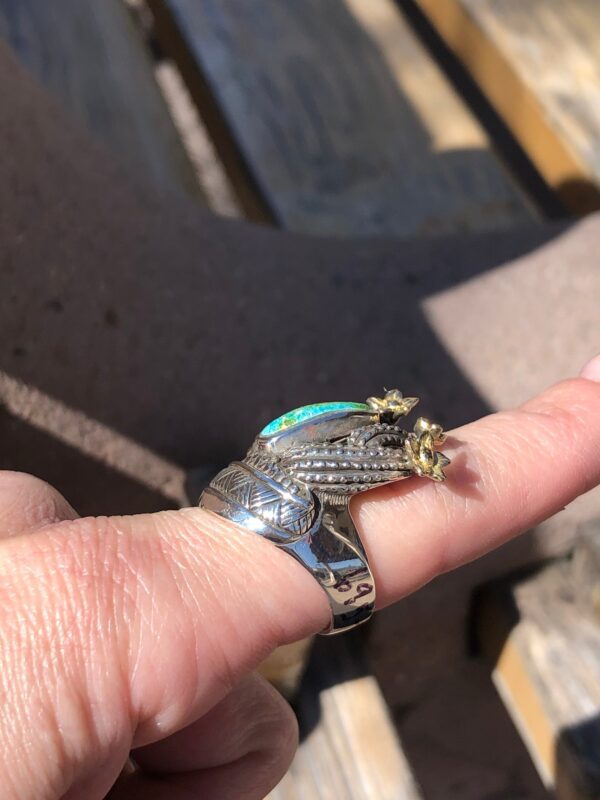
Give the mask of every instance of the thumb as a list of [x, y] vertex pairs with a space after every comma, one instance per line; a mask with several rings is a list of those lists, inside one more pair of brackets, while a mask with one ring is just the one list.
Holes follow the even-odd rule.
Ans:
[[92, 518], [63, 521], [33, 533], [0, 542], [0, 690], [5, 694], [0, 710], [0, 764], [7, 742], [11, 752], [2, 771], [16, 787], [32, 786], [31, 774], [51, 784], [46, 793], [39, 788], [26, 796], [59, 797], [83, 775], [103, 771], [110, 788], [131, 748], [161, 740], [204, 715], [222, 699], [243, 675], [259, 663], [276, 645], [292, 641], [324, 628], [330, 612], [326, 597], [315, 581], [294, 560], [257, 536], [199, 509], [118, 518]]

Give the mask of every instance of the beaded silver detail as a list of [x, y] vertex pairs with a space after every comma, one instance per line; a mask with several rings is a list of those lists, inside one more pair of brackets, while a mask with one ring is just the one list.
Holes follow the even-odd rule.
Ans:
[[231, 463], [214, 478], [200, 500], [200, 505], [262, 535], [292, 555], [312, 573], [328, 594], [332, 610], [332, 620], [326, 634], [354, 627], [369, 617], [374, 607], [375, 588], [365, 552], [348, 510], [349, 499], [358, 492], [415, 475], [442, 481], [448, 459], [434, 449], [444, 438], [441, 427], [419, 417], [412, 432], [405, 431], [397, 423], [417, 402], [416, 398], [405, 398], [395, 389], [380, 398], [369, 398], [367, 403], [326, 403], [296, 409], [270, 423], [256, 439], [243, 461]]

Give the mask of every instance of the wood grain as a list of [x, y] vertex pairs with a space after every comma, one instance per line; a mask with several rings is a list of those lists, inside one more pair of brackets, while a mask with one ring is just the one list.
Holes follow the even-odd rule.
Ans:
[[417, 800], [421, 797], [404, 756], [395, 730], [376, 682], [365, 670], [355, 635], [319, 641], [301, 692], [297, 707], [302, 738], [298, 752], [290, 770], [278, 787], [270, 794], [268, 800], [392, 800]]
[[64, 106], [131, 169], [147, 177], [161, 187], [186, 191], [198, 197], [200, 193], [193, 172], [154, 79], [151, 63], [142, 41], [121, 0], [58, 0], [51, 2], [44, 0], [0, 0], [0, 36], [8, 42], [20, 59]]
[[[265, 0], [259, 4], [234, 0], [150, 0], [159, 28], [185, 73], [191, 91], [202, 108], [211, 96], [208, 118], [216, 127], [215, 142], [220, 143], [225, 127], [242, 154], [242, 164], [275, 220], [288, 230], [342, 235], [439, 233], [503, 227], [532, 217], [532, 212], [492, 152], [483, 131], [410, 30], [392, 0], [330, 0], [326, 4], [316, 0]], [[240, 161], [233, 165], [232, 181], [240, 185]]]
[[492, 590], [485, 600], [479, 622], [480, 635], [486, 652], [494, 661], [494, 681], [546, 784], [555, 790], [558, 800], [592, 800], [600, 797], [600, 624], [592, 613], [584, 613], [576, 602], [573, 567], [569, 560], [558, 562], [536, 574], [512, 584], [506, 583]]
[[579, 526], [578, 531], [578, 536], [573, 556], [573, 580], [575, 596], [584, 612], [591, 613], [600, 625], [600, 518], [594, 518]]
[[530, 0], [524, 3], [519, 0], [415, 0], [481, 86], [547, 181], [574, 212], [583, 213], [600, 208], [600, 4], [595, 0]]

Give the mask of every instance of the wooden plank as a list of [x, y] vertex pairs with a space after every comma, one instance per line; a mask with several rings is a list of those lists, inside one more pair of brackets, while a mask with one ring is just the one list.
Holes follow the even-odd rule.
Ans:
[[297, 705], [301, 734], [301, 744], [291, 769], [279, 785], [269, 796], [269, 800], [403, 800], [418, 800], [421, 796], [401, 749], [396, 732], [376, 682], [367, 672], [360, 658], [360, 645], [355, 637], [349, 636], [318, 641]]
[[595, 616], [596, 620], [600, 623], [600, 518], [588, 520], [585, 524], [579, 526], [577, 543], [573, 557], [573, 579], [575, 596], [583, 610]]
[[[157, 32], [180, 65], [201, 111], [211, 97], [206, 119], [219, 132], [212, 136], [218, 144], [227, 128], [244, 159], [235, 163], [231, 177], [236, 184], [245, 170], [277, 222], [289, 230], [341, 235], [438, 233], [502, 227], [528, 219], [534, 214], [492, 153], [486, 135], [408, 27], [392, 0], [328, 0], [265, 0], [259, 4], [234, 0], [149, 0], [157, 21]], [[234, 149], [229, 142], [224, 158]]]
[[6, 40], [25, 64], [50, 91], [91, 131], [133, 170], [147, 177], [163, 188], [185, 190], [199, 198], [201, 192], [153, 76], [150, 58], [122, 0], [54, 0], [50, 3], [45, 0], [0, 0], [0, 36]]
[[582, 611], [575, 598], [572, 564], [565, 559], [530, 577], [494, 588], [484, 601], [479, 620], [479, 630], [484, 649], [494, 662], [494, 681], [503, 700], [523, 738], [546, 785], [555, 790], [558, 800], [590, 800], [600, 798], [600, 624], [593, 614]]
[[483, 89], [547, 181], [574, 212], [585, 213], [600, 208], [600, 4], [595, 0], [530, 0], [525, 3], [520, 0], [415, 0]]

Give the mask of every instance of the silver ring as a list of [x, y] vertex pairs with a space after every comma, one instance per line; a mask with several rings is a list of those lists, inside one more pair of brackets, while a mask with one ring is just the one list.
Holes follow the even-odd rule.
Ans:
[[200, 506], [263, 536], [294, 557], [315, 577], [327, 594], [333, 614], [324, 635], [351, 629], [370, 618], [375, 606], [375, 585], [366, 554], [348, 508], [350, 497], [358, 492], [415, 475], [439, 481], [445, 479], [443, 468], [450, 460], [433, 448], [444, 440], [443, 428], [420, 417], [410, 433], [399, 427], [398, 420], [410, 412], [418, 402], [417, 398], [405, 397], [397, 390], [390, 390], [381, 398], [371, 397], [364, 403], [342, 402], [314, 404], [290, 411], [268, 424], [257, 437], [243, 460], [234, 462], [216, 475], [200, 498]]

